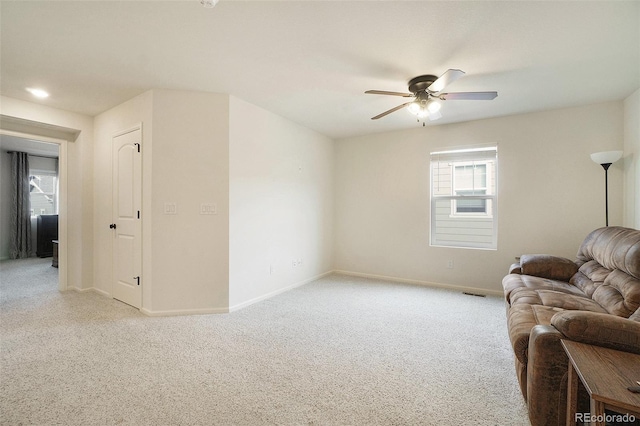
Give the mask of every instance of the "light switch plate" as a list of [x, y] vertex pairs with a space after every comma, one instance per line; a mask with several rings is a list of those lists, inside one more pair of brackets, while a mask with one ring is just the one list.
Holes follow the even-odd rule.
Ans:
[[165, 203], [164, 206], [164, 214], [169, 215], [173, 215], [177, 214], [177, 207], [176, 203]]
[[202, 215], [213, 215], [217, 214], [217, 208], [216, 204], [212, 203], [203, 203], [201, 204], [200, 213]]

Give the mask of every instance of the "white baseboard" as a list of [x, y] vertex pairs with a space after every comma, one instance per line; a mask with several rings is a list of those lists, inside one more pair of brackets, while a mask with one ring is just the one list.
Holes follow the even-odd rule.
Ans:
[[[503, 293], [500, 291], [432, 282], [427, 281], [395, 277], [341, 270], [332, 270], [295, 283], [291, 285], [229, 307], [214, 308], [164, 310], [159, 311], [141, 308], [140, 312], [150, 317], [171, 316], [196, 315], [220, 314], [233, 312], [291, 290], [302, 286], [329, 275], [336, 274], [366, 278], [430, 287], [440, 288], [475, 294], [497, 296], [502, 297]], [[88, 288], [69, 287], [68, 290], [72, 290], [80, 293], [87, 292], [94, 292], [110, 298], [112, 298], [111, 294], [103, 290], [92, 287]]]
[[447, 284], [418, 280], [370, 274], [350, 271], [338, 270], [334, 270], [333, 273], [337, 274], [360, 277], [367, 278], [390, 281], [422, 286], [440, 288], [460, 291], [475, 294], [497, 296], [503, 297], [503, 292], [499, 291], [479, 288]]
[[[140, 308], [139, 311], [145, 315], [154, 317], [165, 316], [173, 316], [194, 315], [211, 314], [228, 313], [228, 308], [217, 308], [195, 309], [175, 310], [155, 311], [144, 308]], [[94, 292], [109, 298], [113, 298], [110, 293], [103, 290], [92, 287], [90, 288], [85, 288], [71, 287], [67, 289], [81, 293], [90, 292]]]
[[228, 313], [230, 309], [224, 308], [203, 308], [199, 309], [169, 310], [155, 311], [157, 310], [151, 310], [144, 308], [140, 308], [140, 312], [148, 316], [154, 317], [171, 316], [203, 315]]
[[293, 289], [302, 286], [333, 273], [335, 271], [329, 271], [318, 275], [293, 284], [289, 286], [285, 287], [269, 293], [229, 307], [229, 312], [233, 312], [258, 302], [265, 300]]
[[[214, 308], [188, 309], [166, 310], [153, 310], [145, 308], [140, 308], [140, 312], [148, 316], [154, 317], [167, 316], [200, 315], [217, 314], [227, 313], [238, 310], [258, 302], [268, 299], [277, 295], [309, 283], [331, 274], [335, 271], [329, 271], [295, 283], [291, 285], [230, 307]], [[79, 292], [95, 292], [111, 298], [110, 294], [102, 290], [93, 287], [87, 288], [71, 287], [67, 289]]]
[[82, 293], [87, 292], [94, 292], [107, 297], [112, 298], [111, 294], [103, 290], [95, 288], [95, 287], [86, 288], [72, 287], [68, 287], [67, 290], [71, 290]]

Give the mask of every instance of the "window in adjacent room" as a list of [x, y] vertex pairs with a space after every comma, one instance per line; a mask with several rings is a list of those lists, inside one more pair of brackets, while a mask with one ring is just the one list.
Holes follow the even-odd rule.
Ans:
[[466, 149], [437, 151], [431, 153], [431, 245], [451, 247], [497, 249], [497, 146], [489, 146]]
[[38, 157], [30, 158], [30, 174], [29, 178], [30, 190], [30, 204], [31, 216], [58, 214], [58, 187], [57, 164], [57, 159]]

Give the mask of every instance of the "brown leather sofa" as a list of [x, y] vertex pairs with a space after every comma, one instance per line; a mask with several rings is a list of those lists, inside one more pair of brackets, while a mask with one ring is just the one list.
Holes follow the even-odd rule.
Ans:
[[[560, 342], [563, 338], [640, 354], [640, 231], [621, 227], [604, 227], [591, 232], [580, 246], [576, 261], [549, 255], [522, 255], [518, 264], [514, 264], [502, 282], [507, 305], [508, 330], [515, 356], [516, 370], [522, 393], [527, 402], [530, 420], [533, 426], [564, 425], [566, 418], [566, 398], [568, 361]], [[580, 395], [579, 408], [588, 411], [587, 394]]]

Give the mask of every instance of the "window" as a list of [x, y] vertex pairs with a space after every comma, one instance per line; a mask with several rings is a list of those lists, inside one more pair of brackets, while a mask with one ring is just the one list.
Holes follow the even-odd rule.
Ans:
[[453, 163], [453, 195], [463, 197], [459, 199], [452, 200], [452, 209], [453, 215], [482, 216], [487, 216], [491, 215], [490, 205], [485, 198], [469, 198], [470, 196], [483, 195], [489, 194], [491, 190], [491, 175], [493, 163], [488, 161]]
[[451, 247], [497, 249], [497, 146], [431, 152], [431, 245]]
[[57, 179], [55, 175], [47, 174], [35, 174], [29, 176], [30, 190], [31, 215], [34, 216], [46, 214], [57, 214], [57, 204], [56, 200], [57, 196]]
[[55, 158], [44, 157], [33, 155], [29, 155], [29, 164], [30, 208], [31, 216], [35, 216], [47, 214], [58, 214], [58, 160]]

